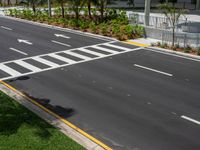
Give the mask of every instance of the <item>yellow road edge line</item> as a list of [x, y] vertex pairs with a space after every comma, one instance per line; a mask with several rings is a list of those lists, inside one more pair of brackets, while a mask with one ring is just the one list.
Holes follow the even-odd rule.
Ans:
[[144, 44], [136, 42], [130, 41], [126, 40], [128, 41], [123, 41], [123, 43], [134, 45], [144, 47], [148, 47], [150, 45], [148, 44]]
[[0, 80], [0, 84], [1, 83], [7, 87], [12, 90], [16, 93], [27, 99], [32, 103], [40, 108], [51, 115], [58, 119], [62, 122], [69, 126], [75, 130], [79, 133], [81, 134], [92, 141], [100, 146], [106, 150], [112, 150], [112, 148], [111, 148], [105, 144], [94, 137], [90, 135], [70, 122], [68, 121], [64, 118], [58, 115], [52, 111], [48, 109], [42, 105], [37, 102], [33, 99], [27, 96], [15, 88], [5, 82]]

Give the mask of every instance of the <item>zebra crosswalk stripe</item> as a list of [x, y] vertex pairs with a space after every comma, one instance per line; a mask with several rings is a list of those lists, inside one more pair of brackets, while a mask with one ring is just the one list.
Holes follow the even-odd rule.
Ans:
[[106, 43], [103, 45], [115, 48], [122, 50], [130, 51], [131, 49], [124, 47], [116, 45], [110, 44], [111, 43]]
[[72, 51], [65, 51], [64, 53], [77, 57], [82, 59], [87, 60], [92, 59], [92, 58], [79, 54], [75, 53]]
[[47, 60], [40, 57], [33, 57], [32, 59], [36, 61], [51, 67], [55, 68], [61, 66], [57, 64]]
[[5, 72], [11, 75], [13, 77], [22, 75], [21, 74], [21, 73], [9, 67], [4, 64], [0, 64], [0, 69]]
[[30, 64], [25, 62], [26, 61], [18, 60], [14, 62], [19, 65], [32, 71], [35, 72], [41, 71], [41, 69]]
[[75, 63], [77, 61], [72, 60], [62, 56], [55, 54], [49, 54], [48, 56], [55, 58], [68, 63]]
[[105, 55], [106, 54], [99, 53], [85, 48], [78, 48], [78, 50], [91, 54], [99, 57], [104, 57]]
[[119, 53], [117, 51], [111, 50], [110, 49], [97, 46], [93, 46], [93, 48], [98, 49], [103, 51], [108, 52], [112, 54]]

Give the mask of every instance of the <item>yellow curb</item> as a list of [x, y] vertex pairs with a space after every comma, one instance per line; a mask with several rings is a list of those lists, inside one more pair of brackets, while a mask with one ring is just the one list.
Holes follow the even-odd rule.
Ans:
[[150, 45], [148, 44], [144, 44], [136, 42], [130, 41], [124, 41], [123, 43], [134, 45], [142, 47], [148, 47]]
[[112, 150], [112, 148], [110, 148], [110, 147], [106, 145], [102, 142], [98, 140], [94, 137], [90, 135], [73, 124], [68, 121], [62, 117], [58, 115], [52, 111], [48, 109], [34, 100], [24, 94], [16, 89], [10, 85], [4, 82], [5, 81], [0, 81], [0, 83], [1, 83], [7, 87], [12, 90], [16, 93], [22, 96], [28, 100], [32, 103], [34, 104], [46, 112], [58, 119], [64, 123], [78, 132], [84, 136], [100, 146], [106, 150]]

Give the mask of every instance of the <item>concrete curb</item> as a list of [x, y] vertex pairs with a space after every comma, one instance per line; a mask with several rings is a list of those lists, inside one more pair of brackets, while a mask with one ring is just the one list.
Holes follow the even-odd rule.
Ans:
[[[21, 94], [20, 93], [19, 91], [11, 87], [9, 87], [9, 85], [2, 81], [1, 80], [0, 89], [0, 90], [12, 98], [16, 101], [24, 106], [46, 121], [50, 124], [57, 128], [63, 133], [84, 147], [89, 150], [102, 150], [106, 149], [102, 147], [98, 144], [94, 142], [79, 132], [69, 126], [60, 119], [51, 114], [39, 107], [35, 104], [33, 103], [27, 98]], [[108, 148], [109, 150], [109, 147]]]
[[164, 52], [169, 54], [173, 54], [184, 57], [191, 59], [193, 59], [197, 61], [200, 61], [200, 56], [193, 55], [181, 52], [170, 50], [162, 48], [154, 47], [147, 47], [154, 50], [155, 50]]
[[85, 32], [77, 30], [66, 28], [60, 27], [53, 25], [46, 24], [32, 21], [18, 18], [7, 16], [0, 16], [0, 17], [7, 18], [13, 20], [15, 20], [20, 22], [29, 23], [27, 24], [37, 25], [42, 27], [46, 27], [48, 28], [57, 30], [62, 31], [68, 32], [81, 35], [90, 37], [103, 40], [112, 41], [120, 41], [114, 38], [109, 37], [101, 35], [93, 34], [94, 33]]

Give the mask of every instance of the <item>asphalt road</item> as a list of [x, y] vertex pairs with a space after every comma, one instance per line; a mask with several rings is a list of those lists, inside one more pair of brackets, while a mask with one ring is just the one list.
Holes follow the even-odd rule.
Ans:
[[[164, 54], [152, 49], [140, 48], [134, 46], [112, 41], [107, 41], [93, 38], [65, 32], [58, 32], [72, 38], [59, 41], [72, 46], [64, 49], [58, 45], [52, 46], [56, 43], [45, 42], [52, 40], [58, 40], [57, 37], [51, 37], [58, 31], [1, 18], [0, 19], [0, 25], [16, 29], [12, 31], [0, 28], [0, 34], [6, 35], [0, 40], [4, 45], [1, 44], [0, 62], [0, 78], [5, 79], [10, 84], [60, 115], [66, 118], [71, 122], [88, 133], [115, 149], [138, 150], [199, 150], [200, 148], [200, 79], [200, 62], [172, 55]], [[33, 34], [28, 40], [34, 42], [35, 48], [29, 49], [30, 45], [24, 49], [24, 47], [18, 47], [20, 44], [6, 42], [11, 40], [15, 41], [19, 34], [23, 38], [28, 37], [29, 31]], [[10, 56], [12, 52], [7, 49], [12, 46], [27, 52], [29, 55], [18, 54]], [[71, 56], [62, 54], [61, 50], [67, 50]], [[48, 59], [51, 64], [47, 64]], [[41, 46], [44, 51], [40, 50]], [[24, 67], [28, 64], [29, 67]]]

